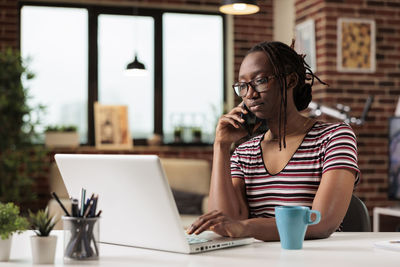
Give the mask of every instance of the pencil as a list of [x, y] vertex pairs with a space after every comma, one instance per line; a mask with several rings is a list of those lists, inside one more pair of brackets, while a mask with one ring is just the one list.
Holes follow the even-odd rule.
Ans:
[[82, 217], [86, 218], [89, 214], [90, 211], [93, 204], [93, 200], [91, 200], [86, 208], [85, 213], [84, 211], [84, 216]]
[[55, 192], [50, 193], [52, 194], [52, 195], [59, 204], [64, 211], [67, 216], [70, 216], [69, 212], [67, 210], [64, 205], [63, 205]]

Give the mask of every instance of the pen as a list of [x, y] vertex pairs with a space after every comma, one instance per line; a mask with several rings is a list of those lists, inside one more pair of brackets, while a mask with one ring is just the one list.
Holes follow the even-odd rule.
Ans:
[[391, 243], [400, 243], [400, 240], [395, 240], [393, 241], [388, 241]]
[[95, 217], [96, 213], [97, 204], [98, 200], [98, 195], [96, 195], [93, 199], [93, 205], [92, 205], [90, 213], [90, 217]]
[[79, 201], [78, 200], [73, 198], [72, 201], [72, 206], [71, 204], [72, 210], [72, 216], [74, 217], [78, 217], [79, 215], [79, 210], [78, 205]]
[[52, 194], [52, 195], [59, 204], [64, 211], [67, 216], [70, 216], [69, 212], [67, 210], [64, 205], [63, 205], [55, 192], [50, 193]]
[[85, 206], [86, 190], [87, 189], [82, 188], [81, 191], [81, 202], [80, 217], [83, 217], [84, 213]]

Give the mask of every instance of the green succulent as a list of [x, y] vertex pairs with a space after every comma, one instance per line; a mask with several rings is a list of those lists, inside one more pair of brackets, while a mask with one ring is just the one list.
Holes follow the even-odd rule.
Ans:
[[19, 207], [10, 202], [5, 204], [0, 202], [0, 235], [3, 240], [7, 239], [15, 232], [19, 234], [24, 230], [28, 229], [29, 225], [28, 220], [25, 218], [20, 216], [20, 211]]
[[31, 225], [31, 229], [39, 236], [49, 236], [50, 233], [53, 229], [58, 220], [57, 219], [56, 221], [54, 216], [49, 216], [48, 209], [47, 207], [45, 210], [39, 210], [35, 213], [34, 213], [29, 210], [29, 221]]
[[45, 132], [76, 132], [78, 128], [74, 125], [70, 125], [58, 126], [57, 125], [53, 126], [50, 125], [45, 128]]

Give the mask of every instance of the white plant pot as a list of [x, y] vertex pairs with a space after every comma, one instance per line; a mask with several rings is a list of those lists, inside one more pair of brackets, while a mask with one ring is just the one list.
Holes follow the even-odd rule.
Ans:
[[0, 261], [9, 261], [11, 248], [12, 238], [12, 236], [8, 237], [10, 238], [4, 240], [0, 238]]
[[36, 236], [31, 236], [31, 243], [32, 255], [33, 263], [36, 264], [52, 264], [54, 263], [57, 241], [57, 236], [53, 236], [51, 235], [46, 237]]
[[45, 145], [48, 147], [78, 147], [79, 145], [79, 136], [78, 132], [52, 132], [50, 131], [45, 133]]

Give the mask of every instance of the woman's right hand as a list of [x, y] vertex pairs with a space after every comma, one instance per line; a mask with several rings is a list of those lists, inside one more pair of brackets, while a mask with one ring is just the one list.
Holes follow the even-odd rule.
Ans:
[[243, 106], [243, 102], [237, 106], [233, 108], [230, 112], [221, 116], [218, 122], [216, 129], [215, 143], [231, 144], [244, 137], [247, 135], [247, 130], [241, 124], [244, 123], [244, 119], [241, 118], [241, 113], [247, 114], [248, 112]]

